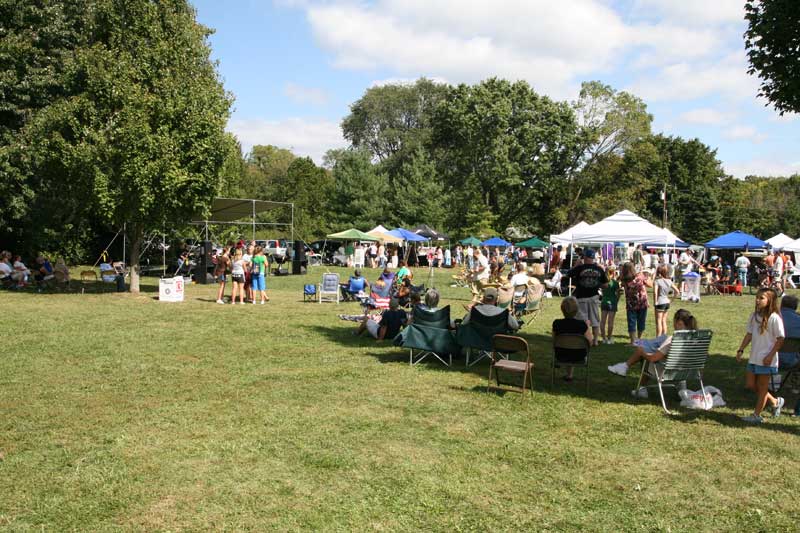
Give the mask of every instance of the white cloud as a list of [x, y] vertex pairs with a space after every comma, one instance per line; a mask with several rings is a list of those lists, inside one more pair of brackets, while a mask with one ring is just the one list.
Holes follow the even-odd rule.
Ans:
[[616, 52], [626, 43], [628, 30], [614, 11], [593, 0], [575, 0], [555, 6], [546, 0], [502, 0], [491, 3], [474, 0], [385, 0], [368, 7], [339, 2], [321, 4], [307, 9], [307, 15], [315, 36], [322, 46], [333, 54], [335, 66], [355, 70], [388, 69], [401, 77], [416, 76], [442, 77], [458, 82], [474, 82], [493, 76], [527, 80], [539, 91], [557, 98], [567, 98], [574, 95], [578, 79], [598, 70], [607, 69], [616, 58]]
[[284, 89], [284, 94], [293, 101], [300, 104], [323, 105], [327, 103], [329, 99], [329, 95], [324, 89], [310, 87], [306, 87], [290, 82], [285, 84]]
[[738, 178], [743, 178], [750, 175], [756, 176], [777, 177], [785, 177], [800, 173], [800, 161], [791, 163], [782, 162], [771, 159], [752, 159], [754, 160], [723, 164], [723, 166], [728, 173]]
[[285, 120], [274, 121], [259, 119], [235, 119], [230, 121], [227, 129], [237, 136], [245, 152], [249, 151], [253, 145], [273, 145], [283, 148], [289, 149], [297, 155], [311, 157], [317, 165], [322, 165], [324, 153], [329, 149], [346, 147], [348, 143], [343, 139], [341, 129], [338, 123], [325, 120], [314, 120], [302, 118], [290, 118]]
[[741, 53], [733, 53], [715, 62], [690, 63], [686, 62], [673, 64], [660, 69], [655, 73], [648, 72], [635, 81], [628, 90], [650, 101], [683, 101], [697, 99], [711, 94], [736, 99], [754, 99], [758, 91], [758, 80], [746, 73], [746, 60]]
[[748, 141], [759, 144], [768, 138], [766, 134], [761, 133], [755, 128], [751, 126], [740, 125], [736, 125], [723, 132], [722, 136], [726, 139], [736, 141]]
[[704, 125], [720, 125], [729, 123], [736, 119], [736, 114], [732, 112], [725, 112], [710, 108], [697, 108], [685, 112], [679, 115], [679, 119], [686, 123]]

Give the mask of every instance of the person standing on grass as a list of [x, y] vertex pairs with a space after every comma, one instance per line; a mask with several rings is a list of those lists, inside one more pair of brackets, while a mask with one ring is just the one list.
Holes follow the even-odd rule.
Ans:
[[265, 275], [269, 265], [267, 259], [261, 246], [255, 247], [255, 254], [251, 261], [251, 280], [253, 292], [253, 299], [252, 303], [256, 305], [256, 298], [260, 293], [260, 302], [263, 306], [269, 299], [266, 294], [266, 288]]
[[231, 304], [235, 305], [237, 296], [239, 296], [240, 304], [245, 304], [245, 292], [244, 288], [245, 280], [245, 270], [242, 249], [236, 248], [232, 261], [232, 270], [231, 274], [232, 282], [232, 293]]
[[575, 296], [579, 307], [578, 318], [587, 321], [587, 325], [591, 326], [593, 338], [592, 342], [595, 346], [599, 344], [600, 332], [600, 290], [607, 287], [608, 279], [605, 271], [594, 263], [595, 250], [589, 249], [584, 251], [582, 264], [578, 265], [570, 270], [567, 275], [575, 285]]
[[743, 288], [748, 286], [748, 270], [750, 266], [750, 262], [748, 258], [742, 252], [735, 261], [735, 266], [737, 269], [738, 277], [742, 283]]
[[751, 347], [746, 376], [746, 388], [756, 392], [756, 405], [753, 413], [743, 418], [745, 422], [759, 424], [763, 422], [761, 412], [769, 403], [773, 410], [773, 417], [778, 417], [785, 402], [783, 397], [773, 397], [768, 390], [771, 375], [778, 373], [779, 358], [778, 353], [783, 344], [785, 335], [784, 326], [779, 310], [777, 293], [773, 290], [768, 288], [761, 288], [756, 292], [755, 309], [748, 320], [747, 331], [736, 353], [737, 362], [741, 361], [744, 350], [750, 343]]
[[246, 293], [246, 300], [252, 302], [254, 299], [252, 288], [251, 271], [251, 264], [255, 248], [254, 244], [251, 243], [247, 246], [242, 258], [244, 262], [245, 279], [244, 286]]
[[636, 338], [641, 339], [646, 324], [647, 310], [649, 306], [647, 288], [653, 286], [652, 280], [644, 273], [636, 273], [634, 265], [630, 262], [625, 262], [621, 268], [621, 280], [626, 298], [626, 310], [628, 331], [631, 345], [635, 345]]
[[227, 279], [227, 275], [230, 266], [229, 249], [226, 245], [223, 249], [221, 254], [217, 258], [217, 262], [214, 273], [219, 285], [216, 304], [225, 304], [224, 297], [225, 287]]
[[601, 304], [601, 315], [600, 328], [603, 344], [613, 344], [613, 333], [615, 316], [618, 310], [618, 302], [620, 294], [620, 285], [617, 279], [617, 274], [616, 267], [612, 265], [607, 268], [608, 285], [602, 289]]
[[666, 265], [660, 265], [656, 272], [656, 278], [654, 286], [654, 309], [656, 321], [656, 337], [667, 334], [667, 315], [670, 305], [670, 290], [674, 290], [677, 295], [679, 289], [672, 281], [669, 277], [669, 272]]

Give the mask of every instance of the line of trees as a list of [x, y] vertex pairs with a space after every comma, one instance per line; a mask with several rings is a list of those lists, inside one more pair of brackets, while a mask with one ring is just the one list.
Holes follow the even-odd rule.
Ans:
[[350, 147], [329, 151], [321, 165], [276, 146], [255, 146], [244, 156], [236, 139], [224, 131], [233, 99], [222, 86], [206, 40], [211, 31], [197, 23], [194, 10], [186, 0], [55, 0], [39, 2], [0, 1], [0, 100], [0, 246], [32, 254], [44, 250], [80, 262], [97, 254], [95, 235], [128, 224], [133, 266], [146, 231], [178, 226], [205, 213], [216, 195], [295, 202], [295, 234], [306, 241], [352, 225], [365, 230], [377, 224], [411, 226], [423, 222], [454, 235], [531, 234], [546, 236], [582, 219], [594, 221], [625, 207], [657, 222], [664, 217], [662, 195], [666, 193], [669, 227], [684, 239], [700, 243], [734, 227], [765, 237], [780, 231], [800, 237], [799, 196], [800, 176], [772, 179], [753, 177], [741, 181], [725, 175], [714, 150], [697, 140], [652, 133], [652, 117], [640, 98], [595, 81], [584, 83], [575, 102], [560, 102], [539, 94], [525, 82], [492, 78], [476, 84], [451, 86], [429, 80], [372, 87], [353, 103], [341, 126]]

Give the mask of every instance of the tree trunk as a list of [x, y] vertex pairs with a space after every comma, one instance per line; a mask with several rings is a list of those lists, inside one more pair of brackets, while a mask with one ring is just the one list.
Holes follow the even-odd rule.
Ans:
[[140, 251], [143, 239], [143, 231], [138, 227], [134, 227], [131, 237], [130, 270], [130, 292], [137, 294], [140, 292], [140, 284], [139, 261]]

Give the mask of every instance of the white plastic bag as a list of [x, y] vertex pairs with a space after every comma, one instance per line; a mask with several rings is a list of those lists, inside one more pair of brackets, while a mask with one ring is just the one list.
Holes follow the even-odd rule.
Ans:
[[686, 389], [680, 390], [678, 393], [681, 398], [680, 405], [691, 409], [709, 410], [715, 407], [721, 407], [726, 405], [720, 390], [713, 386], [705, 386], [703, 390], [693, 391]]

